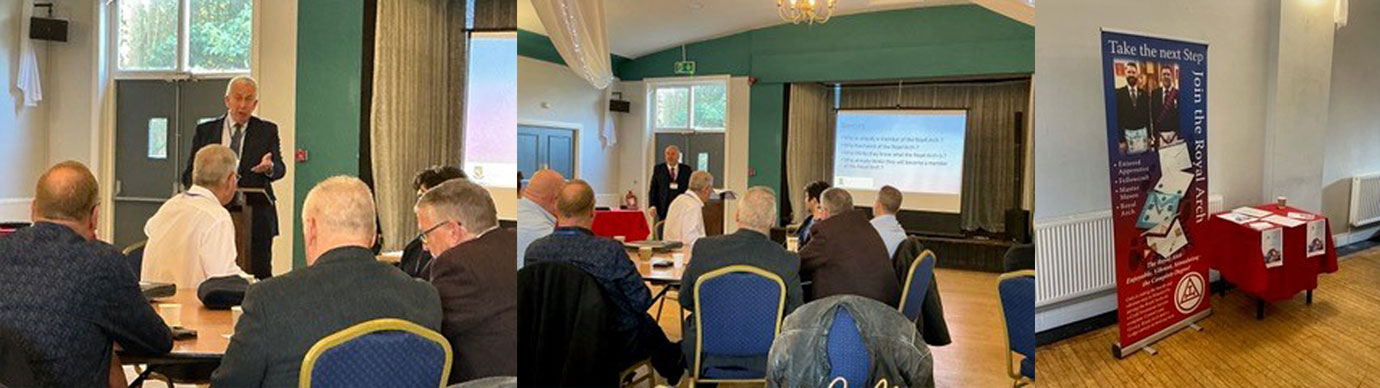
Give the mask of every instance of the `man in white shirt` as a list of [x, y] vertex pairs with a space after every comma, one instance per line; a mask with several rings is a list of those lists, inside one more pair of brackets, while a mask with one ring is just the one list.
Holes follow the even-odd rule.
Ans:
[[874, 217], [870, 222], [880, 235], [887, 249], [889, 257], [893, 257], [900, 243], [905, 240], [907, 236], [905, 230], [899, 223], [896, 217], [902, 202], [902, 195], [899, 190], [888, 185], [882, 187], [877, 194], [875, 202], [872, 209]]
[[521, 269], [527, 247], [534, 241], [552, 233], [556, 225], [556, 200], [559, 192], [565, 183], [565, 178], [558, 172], [548, 169], [543, 169], [534, 173], [528, 184], [523, 190], [517, 206], [517, 268]]
[[684, 251], [691, 252], [695, 241], [706, 235], [702, 209], [705, 202], [709, 199], [713, 189], [713, 177], [708, 171], [695, 171], [689, 176], [688, 190], [677, 197], [670, 204], [664, 226], [664, 240], [671, 241], [681, 241], [684, 245]]
[[238, 160], [231, 148], [221, 145], [209, 145], [196, 152], [192, 176], [193, 185], [189, 190], [168, 200], [145, 225], [145, 233], [148, 238], [141, 270], [141, 280], [174, 283], [179, 288], [196, 289], [205, 279], [235, 275], [246, 276], [236, 263], [235, 230], [229, 212], [223, 207], [234, 197], [239, 177], [237, 171]]

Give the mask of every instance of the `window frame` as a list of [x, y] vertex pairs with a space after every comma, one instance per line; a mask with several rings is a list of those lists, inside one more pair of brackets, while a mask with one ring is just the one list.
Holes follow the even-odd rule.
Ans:
[[190, 66], [191, 0], [175, 0], [178, 4], [177, 50], [174, 69], [145, 70], [123, 69], [120, 63], [120, 42], [121, 0], [109, 0], [107, 33], [110, 39], [105, 51], [110, 73], [115, 80], [181, 80], [214, 79], [227, 79], [239, 76], [249, 76], [257, 64], [258, 52], [260, 9], [259, 4], [260, 0], [249, 0], [251, 9], [251, 40], [248, 52], [248, 67], [242, 70], [230, 71], [197, 71]]
[[[647, 102], [648, 126], [653, 133], [683, 133], [687, 134], [700, 133], [725, 133], [729, 128], [731, 106], [729, 86], [730, 75], [716, 75], [710, 76], [647, 78]], [[722, 86], [724, 92], [724, 105], [723, 126], [718, 128], [696, 128], [695, 123], [695, 107], [694, 87], [708, 85]], [[657, 92], [662, 89], [675, 89], [684, 88], [687, 92], [687, 122], [685, 127], [660, 127], [657, 122]]]

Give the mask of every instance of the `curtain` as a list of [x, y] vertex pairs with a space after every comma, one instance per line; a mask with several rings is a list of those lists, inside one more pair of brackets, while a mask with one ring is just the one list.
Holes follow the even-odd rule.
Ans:
[[908, 108], [968, 108], [968, 125], [965, 143], [961, 206], [962, 229], [1005, 232], [1004, 215], [1006, 210], [1021, 207], [1016, 196], [1021, 188], [1014, 186], [1018, 175], [1015, 158], [1023, 152], [1015, 147], [1015, 113], [1026, 111], [1029, 96], [1030, 80], [1017, 81], [954, 83], [908, 85], [901, 87], [898, 101], [898, 86], [875, 86], [843, 87], [839, 97], [839, 109], [880, 109], [893, 108], [899, 105]]
[[597, 89], [603, 90], [614, 81], [611, 65], [611, 58], [608, 45], [602, 0], [530, 0], [552, 43], [570, 69]]
[[810, 182], [818, 180], [830, 181], [832, 173], [832, 141], [833, 137], [831, 119], [832, 91], [824, 85], [815, 83], [796, 83], [790, 85], [788, 108], [786, 165], [787, 185], [778, 196], [788, 195], [792, 216], [791, 223], [801, 223], [810, 213], [805, 204], [803, 187]]
[[411, 183], [416, 172], [434, 165], [459, 166], [462, 157], [464, 89], [466, 69], [465, 57], [464, 0], [378, 0], [374, 49], [373, 96], [369, 134], [376, 199], [386, 250], [401, 250], [418, 232], [413, 207], [416, 198]]

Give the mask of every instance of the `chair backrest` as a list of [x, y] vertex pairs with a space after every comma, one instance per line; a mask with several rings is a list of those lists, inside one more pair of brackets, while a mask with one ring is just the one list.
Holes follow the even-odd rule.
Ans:
[[453, 358], [449, 343], [442, 335], [419, 325], [399, 319], [386, 318], [368, 321], [342, 330], [320, 340], [307, 353], [301, 366], [299, 387], [444, 387], [447, 382]]
[[146, 247], [147, 240], [128, 246], [122, 251], [128, 260], [127, 262], [130, 266], [136, 278], [137, 279], [141, 280], [143, 255]]
[[901, 301], [899, 308], [903, 315], [913, 322], [918, 319], [930, 284], [933, 278], [933, 271], [935, 264], [935, 257], [932, 251], [924, 250], [916, 260], [912, 262], [906, 276]]
[[625, 367], [618, 358], [604, 356], [617, 351], [623, 339], [616, 331], [618, 308], [605, 294], [595, 278], [584, 270], [568, 262], [544, 261], [523, 266], [518, 272], [518, 378], [526, 386], [618, 386], [620, 373]]
[[1035, 252], [1033, 244], [1017, 244], [1010, 247], [1005, 254], [1003, 258], [1003, 266], [1005, 272], [1010, 272], [1022, 270], [1034, 270], [1034, 260]]
[[839, 306], [835, 311], [833, 320], [828, 331], [826, 343], [826, 354], [830, 365], [829, 380], [842, 377], [847, 386], [858, 387], [866, 386], [871, 368], [871, 358], [859, 330], [855, 319], [845, 306]]
[[665, 221], [663, 219], [662, 221], [658, 221], [654, 224], [652, 232], [654, 237], [651, 239], [656, 240], [664, 240], [664, 225]]
[[1035, 356], [1034, 312], [1035, 273], [1033, 269], [1004, 273], [999, 277], [997, 286], [1003, 318], [1003, 327], [1010, 351], [1006, 352], [1008, 357], [1008, 371], [1014, 377], [1018, 375], [1010, 370], [1011, 352], [1018, 353], [1028, 358]]
[[694, 298], [696, 326], [696, 349], [692, 375], [698, 378], [703, 369], [701, 363], [703, 354], [730, 356], [751, 356], [768, 354], [775, 337], [779, 334], [784, 313], [785, 293], [785, 282], [776, 274], [754, 266], [742, 265], [731, 265], [711, 271], [699, 277], [694, 284]]

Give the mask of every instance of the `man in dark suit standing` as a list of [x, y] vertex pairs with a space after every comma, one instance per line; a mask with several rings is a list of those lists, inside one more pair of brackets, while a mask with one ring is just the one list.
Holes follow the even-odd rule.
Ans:
[[125, 353], [162, 354], [171, 351], [172, 341], [170, 330], [141, 293], [137, 279], [126, 258], [117, 248], [95, 239], [98, 220], [98, 186], [95, 178], [85, 166], [75, 161], [67, 161], [52, 167], [40, 178], [31, 207], [34, 225], [0, 239], [0, 335], [19, 345], [19, 352], [26, 356], [36, 385], [44, 387], [102, 387], [123, 375], [112, 364], [112, 343], [119, 344]]
[[[701, 238], [694, 245], [690, 261], [683, 274], [679, 302], [686, 311], [695, 311], [696, 281], [706, 273], [733, 265], [750, 265], [770, 272], [781, 278], [785, 286], [785, 303], [783, 317], [804, 303], [799, 272], [800, 262], [796, 255], [770, 239], [770, 229], [776, 224], [777, 208], [775, 193], [769, 187], [758, 186], [749, 189], [744, 195], [736, 211], [735, 218], [740, 228], [735, 233]], [[723, 358], [706, 355], [700, 368], [735, 366], [765, 373], [766, 357], [754, 358]], [[696, 322], [694, 315], [684, 321], [684, 339], [681, 343], [685, 360], [695, 360]]]
[[301, 366], [307, 351], [322, 338], [363, 322], [386, 318], [402, 319], [435, 331], [441, 328], [441, 306], [436, 290], [426, 282], [418, 281], [392, 265], [378, 261], [370, 248], [375, 238], [375, 207], [370, 189], [358, 178], [337, 176], [319, 183], [307, 194], [302, 211], [303, 239], [308, 267], [250, 285], [244, 300], [243, 311], [224, 357], [211, 378], [212, 387], [289, 387], [298, 385]]
[[897, 306], [900, 298], [900, 288], [885, 243], [862, 211], [854, 209], [851, 196], [846, 190], [835, 187], [825, 191], [821, 197], [820, 219], [816, 220], [812, 230], [813, 237], [800, 251], [802, 280], [814, 280], [808, 300], [814, 300], [834, 295], [849, 294], [865, 296], [892, 306]]
[[240, 177], [238, 184], [240, 188], [263, 188], [267, 193], [267, 199], [252, 195], [246, 199], [253, 208], [251, 219], [253, 233], [250, 237], [250, 272], [257, 278], [262, 280], [272, 276], [272, 241], [279, 233], [274, 191], [271, 183], [285, 176], [286, 169], [281, 154], [278, 127], [274, 123], [251, 116], [257, 107], [257, 82], [248, 76], [238, 76], [229, 81], [224, 99], [228, 113], [221, 118], [198, 125], [194, 136], [192, 149], [182, 177], [183, 186], [191, 187], [192, 158], [201, 147], [211, 144], [220, 144], [231, 148], [239, 158], [238, 173]]
[[432, 188], [419, 199], [415, 208], [422, 244], [436, 257], [432, 265], [430, 282], [439, 292], [444, 316], [441, 331], [456, 352], [449, 383], [458, 383], [486, 377], [517, 375], [517, 327], [516, 232], [499, 227], [494, 202], [486, 189], [465, 179], [452, 179]]
[[1172, 145], [1180, 141], [1179, 133], [1180, 125], [1178, 98], [1179, 90], [1176, 86], [1176, 80], [1173, 69], [1168, 66], [1160, 67], [1159, 87], [1152, 92], [1150, 98], [1150, 107], [1153, 131], [1156, 135], [1155, 143], [1160, 146]]
[[1123, 153], [1130, 151], [1142, 150], [1149, 141], [1149, 135], [1148, 131], [1150, 114], [1149, 99], [1145, 92], [1140, 89], [1140, 77], [1138, 64], [1132, 62], [1125, 63], [1124, 75], [1126, 86], [1116, 89], [1116, 107], [1118, 127], [1120, 131], [1119, 147]]
[[655, 165], [651, 181], [648, 199], [648, 206], [655, 208], [658, 220], [665, 220], [671, 202], [677, 197], [688, 189], [690, 175], [693, 171], [690, 166], [679, 162], [680, 154], [678, 146], [670, 145], [664, 151], [664, 163]]

